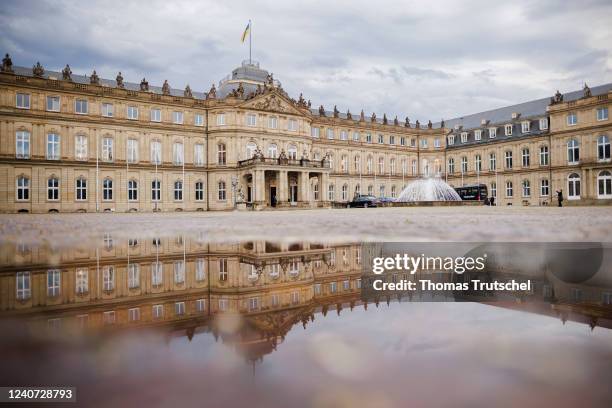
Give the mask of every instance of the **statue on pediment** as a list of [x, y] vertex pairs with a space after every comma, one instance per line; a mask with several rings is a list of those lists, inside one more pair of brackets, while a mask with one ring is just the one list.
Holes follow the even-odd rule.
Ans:
[[140, 84], [140, 90], [146, 92], [150, 91], [149, 90], [149, 85], [145, 78], [143, 78]]
[[419, 120], [416, 120], [415, 127], [418, 129], [420, 129], [420, 124]]
[[311, 105], [311, 100], [309, 99], [307, 103], [308, 108], [310, 109], [312, 104]]
[[162, 93], [165, 95], [170, 95], [170, 88], [169, 84], [167, 80], [165, 80], [162, 86]]
[[347, 109], [347, 111], [346, 115], [347, 119], [352, 120], [352, 115], [349, 109]]
[[365, 121], [365, 115], [363, 110], [362, 108], [360, 115], [360, 120], [361, 122]]
[[409, 117], [407, 117], [405, 118], [405, 122], [404, 126], [408, 128], [410, 127], [410, 122]]
[[399, 122], [397, 116], [395, 116], [394, 121], [394, 125], [397, 126], [399, 125]]
[[71, 75], [72, 73], [71, 69], [68, 64], [67, 64], [65, 68], [62, 71], [62, 79], [68, 81], [72, 81]]
[[590, 89], [586, 83], [585, 82], [583, 89], [583, 97], [586, 98], [591, 97], [592, 95], [591, 89]]
[[238, 87], [236, 91], [238, 97], [243, 97], [245, 92], [244, 87], [242, 83], [243, 82], [240, 82]]
[[36, 65], [34, 65], [32, 70], [33, 74], [33, 76], [38, 77], [43, 77], [45, 71], [43, 67], [40, 63], [41, 62], [37, 62]]
[[333, 112], [333, 114], [334, 118], [338, 118], [339, 116], [339, 110], [338, 110], [336, 105], [334, 105]]
[[118, 74], [116, 77], [116, 83], [118, 88], [122, 88], [122, 90], [125, 86], [123, 80], [124, 79], [121, 73], [122, 72], [118, 72]]
[[325, 117], [323, 116], [327, 116], [325, 114], [325, 110], [323, 105], [320, 105], [319, 110], [318, 108], [319, 114], [319, 115]]
[[273, 73], [269, 73], [267, 76], [266, 81], [267, 84], [271, 86], [273, 86], [274, 79], [273, 78]]
[[215, 99], [216, 97], [216, 89], [214, 84], [213, 83], [209, 91], [206, 96], [206, 99]]
[[445, 123], [444, 119], [441, 119], [440, 127], [443, 128], [445, 127]]
[[371, 122], [375, 122], [377, 121], [376, 116], [376, 114], [374, 113], [372, 113], [371, 118]]
[[303, 95], [304, 94], [300, 93], [298, 101], [297, 100], [297, 105], [300, 107], [304, 108], [308, 108], [309, 106], [307, 102], [303, 97]]
[[557, 90], [555, 94], [551, 99], [550, 103], [553, 104], [559, 103], [563, 102], [563, 95]]
[[189, 85], [190, 84], [187, 84], [184, 91], [184, 97], [191, 98], [193, 97], [192, 91]]
[[427, 125], [428, 129], [432, 129], [433, 128], [433, 124], [432, 124], [431, 120], [429, 120]]
[[95, 69], [94, 69], [91, 76], [90, 77], [90, 83], [96, 85], [100, 84], [99, 83], [99, 77], [97, 74]]
[[388, 120], [386, 116], [386, 113], [384, 113], [383, 116], [383, 124], [386, 125], [388, 124]]
[[13, 66], [12, 61], [8, 53], [6, 53], [6, 54], [2, 61], [2, 66], [1, 71], [7, 73], [12, 73], [14, 72], [12, 66]]

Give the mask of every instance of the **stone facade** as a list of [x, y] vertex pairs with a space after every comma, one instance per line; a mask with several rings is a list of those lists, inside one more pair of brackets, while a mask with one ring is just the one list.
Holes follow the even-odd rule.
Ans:
[[[254, 65], [244, 65], [206, 93], [172, 89], [166, 81], [163, 87], [150, 87], [144, 77], [140, 84], [125, 83], [119, 73], [115, 81], [44, 70], [39, 64], [31, 70], [4, 62], [0, 78], [0, 212], [202, 211], [241, 208], [313, 208], [347, 204], [357, 193], [396, 198], [407, 183], [419, 177], [439, 175], [455, 186], [481, 182], [496, 190], [499, 204], [549, 204], [557, 189], [568, 190], [568, 175], [580, 175], [580, 193], [567, 202], [574, 204], [611, 203], [607, 181], [603, 180], [603, 194], [598, 194], [598, 184], [611, 169], [609, 157], [610, 122], [607, 116], [611, 90], [577, 100], [554, 102], [534, 123], [543, 118], [551, 126], [523, 136], [462, 145], [459, 134], [470, 129], [447, 128], [443, 123], [425, 125], [370, 115], [313, 109], [301, 96], [293, 100], [267, 72]], [[567, 164], [567, 140], [580, 140], [580, 160]], [[548, 164], [539, 165], [537, 151], [542, 146], [550, 147]], [[597, 140], [605, 135], [608, 155], [597, 159]], [[513, 150], [513, 169], [503, 167], [505, 151]], [[488, 170], [488, 156], [495, 151], [498, 170]], [[521, 166], [521, 150], [530, 147], [529, 165]], [[568, 127], [565, 116], [576, 110], [578, 123]], [[512, 181], [513, 196], [506, 196], [503, 185]], [[606, 108], [606, 119], [596, 120], [596, 111]], [[548, 180], [547, 194], [540, 194], [540, 182]], [[528, 195], [521, 193], [524, 180], [530, 181]], [[481, 169], [476, 171], [476, 155], [481, 155]], [[508, 118], [507, 122], [520, 126], [521, 119]], [[452, 135], [458, 142], [446, 145]], [[468, 167], [461, 171], [464, 156]], [[499, 133], [505, 124], [496, 123]], [[451, 172], [450, 159], [455, 161]]]

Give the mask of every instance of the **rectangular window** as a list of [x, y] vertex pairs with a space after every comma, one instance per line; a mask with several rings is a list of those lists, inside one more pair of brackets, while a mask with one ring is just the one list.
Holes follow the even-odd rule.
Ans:
[[577, 114], [575, 113], [569, 113], [567, 116], [567, 124], [568, 126], [572, 126], [577, 124]]
[[205, 259], [199, 258], [195, 260], [195, 277], [196, 281], [200, 282], [205, 280], [206, 279], [205, 268]]
[[58, 112], [60, 111], [60, 97], [58, 96], [47, 96], [46, 101], [46, 109], [47, 111]]
[[76, 271], [75, 276], [76, 282], [75, 289], [77, 294], [84, 294], [88, 292], [88, 269], [86, 268], [77, 268]]
[[75, 113], [80, 114], [87, 114], [88, 112], [88, 101], [83, 99], [79, 99], [75, 100]]
[[101, 108], [101, 112], [102, 116], [107, 117], [113, 117], [114, 115], [114, 109], [113, 104], [109, 103], [102, 103]]
[[128, 139], [127, 142], [127, 159], [129, 163], [137, 163], [138, 161], [139, 154], [138, 153], [138, 140], [134, 139]]
[[222, 126], [225, 125], [225, 114], [221, 113], [218, 113], [216, 117], [216, 121], [218, 126]]
[[378, 144], [384, 144], [384, 135], [380, 134], [378, 134]]
[[194, 125], [197, 126], [203, 126], [204, 124], [204, 116], [201, 114], [195, 114], [194, 119]]
[[161, 262], [157, 261], [151, 264], [152, 285], [154, 286], [158, 286], [162, 284], [163, 274], [163, 263]]
[[174, 165], [183, 165], [184, 161], [184, 155], [183, 144], [177, 142], [173, 144], [173, 161]]
[[104, 266], [103, 269], [103, 290], [107, 292], [113, 291], [115, 286], [115, 271], [114, 266]]
[[17, 272], [16, 277], [16, 296], [18, 300], [25, 300], [30, 298], [31, 294], [31, 281], [30, 272]]
[[346, 130], [342, 130], [340, 134], [340, 140], [346, 141], [347, 139], [348, 141], [348, 134]]
[[401, 146], [405, 146], [406, 144], [406, 139], [405, 137], [401, 137], [400, 140], [400, 144]]
[[151, 142], [151, 163], [153, 164], [160, 165], [162, 161], [162, 149], [161, 142], [156, 140]]
[[219, 281], [223, 282], [227, 281], [228, 277], [228, 263], [226, 258], [222, 258], [218, 260], [219, 268]]
[[197, 312], [201, 313], [205, 311], [205, 299], [197, 299], [195, 302], [195, 308]]
[[56, 134], [51, 133], [47, 135], [47, 145], [46, 156], [47, 160], [60, 160], [60, 136]]
[[530, 132], [530, 122], [528, 121], [524, 121], [521, 123], [522, 129], [522, 133], [526, 133]]
[[150, 120], [153, 122], [161, 122], [161, 109], [151, 109], [150, 114]]
[[318, 127], [312, 127], [311, 130], [311, 136], [314, 138], [319, 138], [320, 136], [320, 128]]
[[84, 177], [81, 177], [77, 178], [75, 183], [76, 197], [75, 197], [77, 201], [85, 201], [87, 198], [87, 181]]
[[298, 129], [298, 124], [297, 120], [293, 119], [289, 119], [288, 122], [288, 130], [291, 131], [297, 131]]
[[395, 143], [395, 136], [391, 135], [389, 137], [389, 143], [390, 145], [394, 145]]
[[16, 96], [16, 107], [22, 109], [30, 109], [30, 96], [29, 94], [21, 93], [17, 93]]
[[16, 131], [16, 158], [21, 159], [30, 159], [30, 133], [26, 131]]
[[353, 134], [353, 141], [358, 142], [360, 141], [360, 133], [358, 131], [354, 131]]
[[547, 166], [549, 162], [549, 151], [548, 146], [541, 146], [540, 149], [540, 165], [543, 166]]
[[137, 120], [138, 118], [138, 107], [136, 106], [128, 106], [127, 109], [127, 118], [131, 120]]
[[255, 311], [259, 310], [259, 299], [257, 298], [249, 298], [249, 311]]
[[462, 132], [461, 135], [461, 143], [466, 143], [468, 139], [468, 133], [466, 132]]
[[176, 124], [183, 124], [184, 118], [184, 113], [181, 111], [174, 111], [173, 114], [173, 123]]
[[185, 314], [185, 303], [183, 302], [176, 302], [175, 305], [175, 313], [177, 316], [181, 316]]
[[204, 145], [202, 144], [195, 144], [194, 147], [194, 165], [197, 166], [203, 166], [204, 164]]
[[512, 169], [513, 165], [513, 162], [512, 151], [506, 151], [505, 154], [505, 162], [506, 166], [504, 166], [508, 169]]
[[152, 308], [152, 313], [153, 319], [161, 319], [163, 316], [163, 305], [153, 305]]
[[268, 119], [268, 127], [271, 129], [277, 129], [278, 125], [278, 118], [274, 116], [270, 116]]
[[128, 310], [128, 318], [130, 322], [140, 321], [140, 308], [131, 308], [129, 309]]
[[597, 121], [599, 121], [608, 120], [609, 114], [608, 108], [606, 107], [602, 107], [604, 108], [598, 108], [597, 111]]
[[330, 128], [328, 128], [327, 131], [327, 138], [331, 140], [335, 139], [334, 138], [334, 130]]
[[116, 319], [116, 315], [114, 311], [107, 311], [103, 313], [103, 324], [106, 325], [111, 325], [115, 323]]
[[455, 136], [456, 135], [452, 134], [448, 136], [448, 145], [454, 145], [455, 141]]
[[139, 264], [131, 263], [129, 264], [128, 265], [128, 288], [130, 289], [134, 289], [139, 287], [140, 285], [140, 278], [139, 273], [140, 271]]
[[109, 137], [104, 137], [102, 141], [102, 160], [107, 161], [113, 161], [114, 159], [113, 139]]
[[251, 126], [252, 127], [256, 126], [257, 120], [257, 116], [254, 114], [247, 114], [246, 118], [246, 122], [247, 126]]
[[195, 183], [195, 200], [198, 201], [204, 201], [204, 186], [203, 182], [199, 181]]
[[370, 133], [366, 133], [366, 142], [368, 143], [372, 143], [372, 134]]
[[489, 138], [495, 138], [496, 136], [496, 134], [497, 128], [489, 128]]
[[185, 282], [185, 265], [184, 261], [180, 260], [174, 262], [174, 282], [177, 284], [181, 284]]
[[434, 148], [440, 148], [441, 146], [440, 140], [439, 138], [435, 138], [434, 141]]
[[428, 146], [428, 140], [426, 139], [421, 139], [421, 148], [427, 148]]
[[548, 179], [542, 179], [541, 181], [540, 192], [541, 196], [548, 196], [549, 194], [549, 183]]
[[61, 280], [60, 270], [55, 269], [47, 271], [47, 295], [51, 297], [58, 296], [60, 293], [60, 278]]
[[539, 123], [540, 130], [547, 130], [548, 128], [548, 118], [540, 118]]
[[507, 136], [511, 136], [513, 131], [513, 125], [509, 124], [505, 125], [505, 135]]
[[482, 130], [475, 130], [474, 133], [474, 137], [476, 141], [480, 141], [482, 137]]

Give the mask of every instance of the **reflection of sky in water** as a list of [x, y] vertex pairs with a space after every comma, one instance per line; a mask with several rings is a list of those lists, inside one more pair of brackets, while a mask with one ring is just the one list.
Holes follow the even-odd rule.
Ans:
[[[49, 354], [28, 352], [5, 354], [7, 365], [2, 380], [22, 378], [41, 384], [76, 384], [79, 388], [79, 400], [95, 402], [99, 404], [177, 406], [181, 404], [209, 406], [241, 405], [258, 406], [425, 406], [458, 405], [473, 407], [490, 406], [493, 400], [504, 406], [605, 406], [612, 396], [612, 331], [598, 327], [592, 332], [588, 325], [568, 322], [564, 326], [559, 319], [474, 303], [391, 303], [390, 307], [344, 309], [339, 317], [333, 310], [324, 317], [318, 313], [305, 330], [297, 323], [274, 352], [267, 355], [253, 367], [228, 346], [215, 341], [211, 333], [198, 333], [190, 342], [185, 336], [172, 338], [167, 344], [164, 336], [145, 332], [128, 332], [91, 343], [57, 344]], [[37, 362], [38, 372], [31, 371], [35, 361], [20, 361], [27, 355]]]

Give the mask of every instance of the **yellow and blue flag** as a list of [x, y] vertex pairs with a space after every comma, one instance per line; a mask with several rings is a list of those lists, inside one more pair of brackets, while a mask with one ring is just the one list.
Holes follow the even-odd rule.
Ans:
[[250, 20], [246, 27], [242, 35], [241, 42], [244, 43], [250, 30], [251, 23]]

